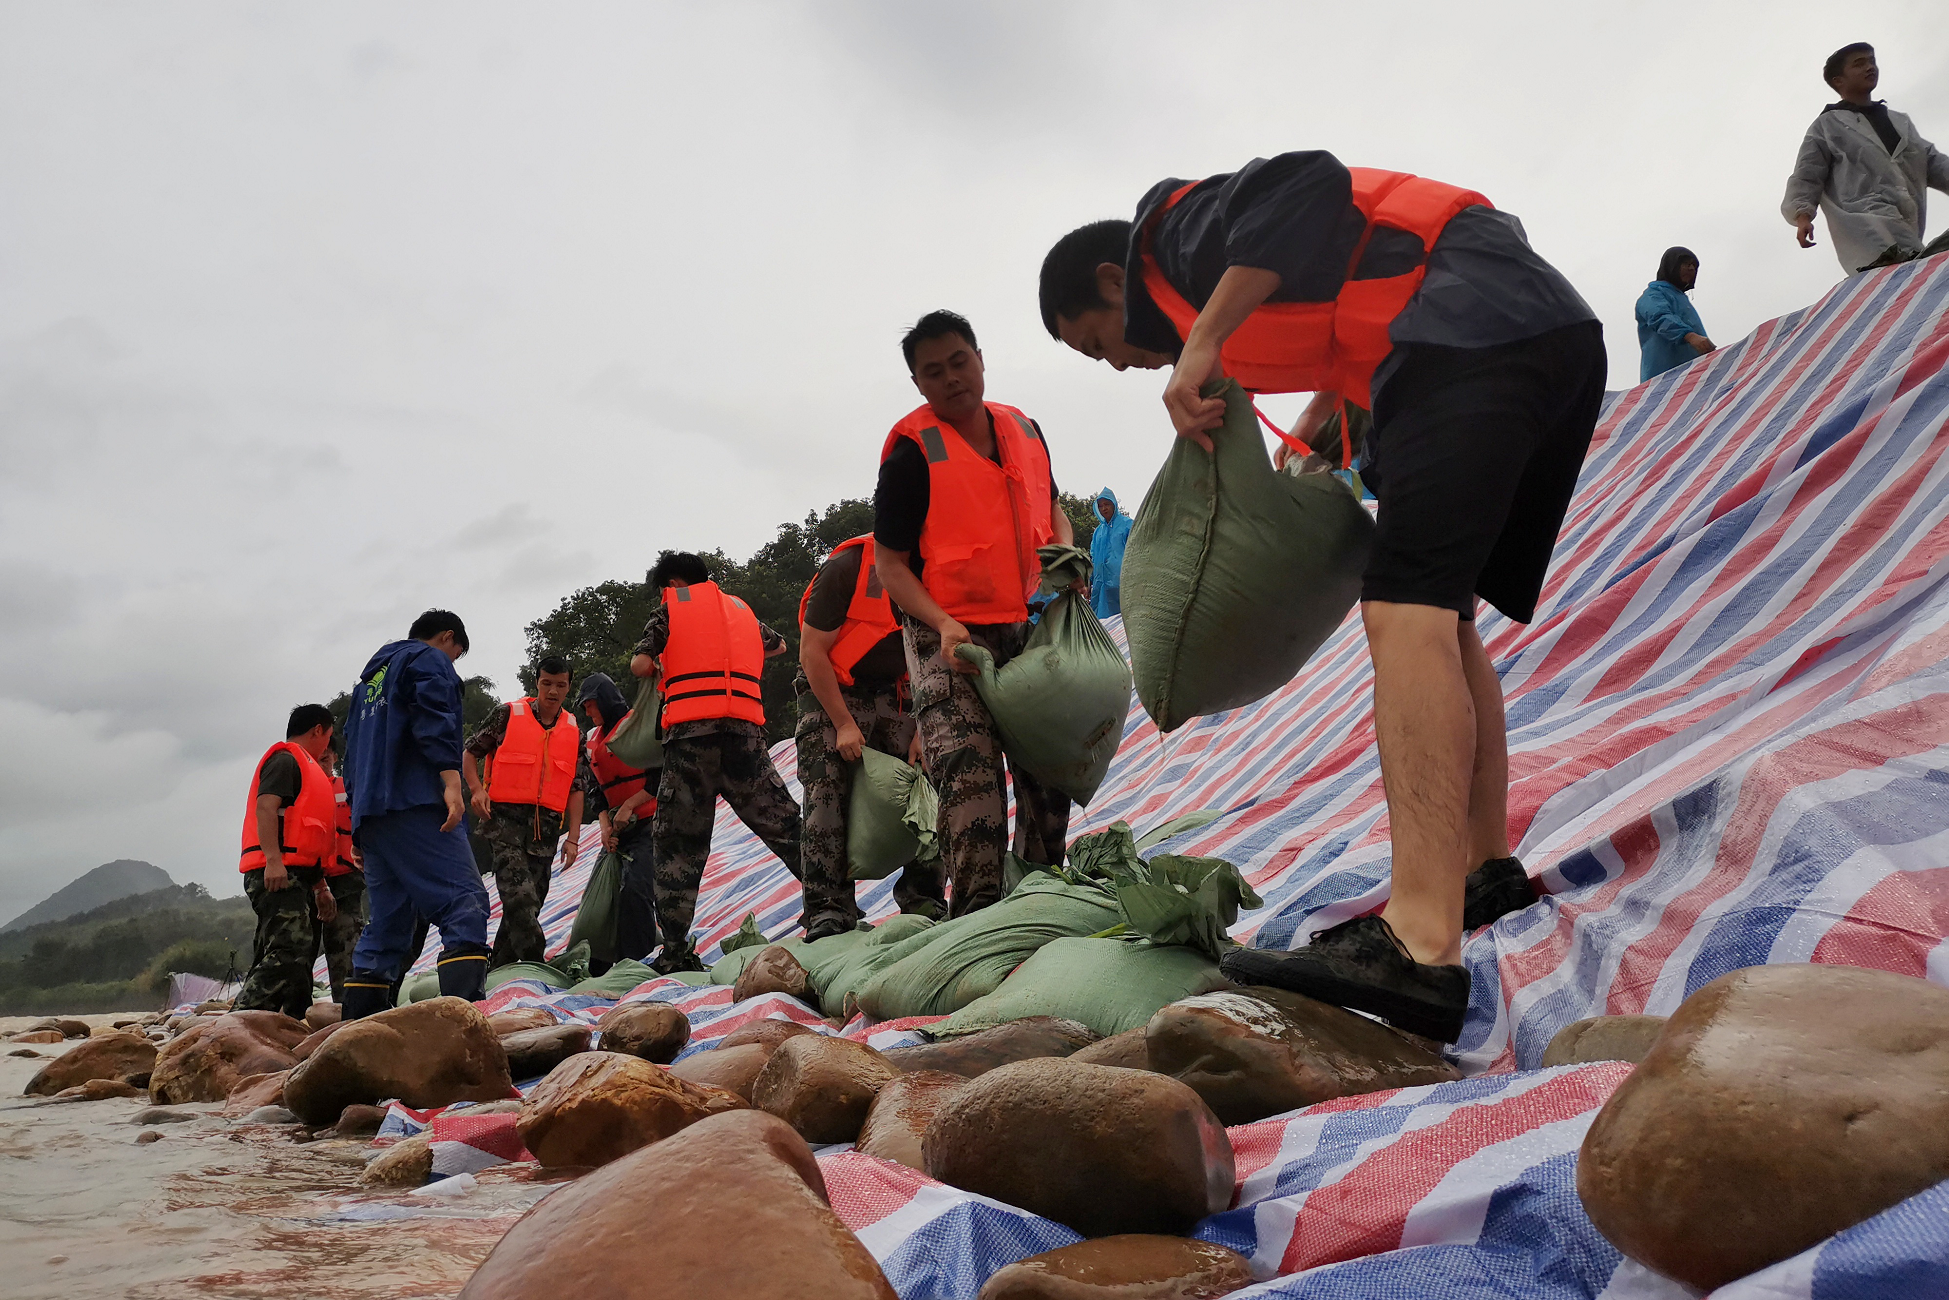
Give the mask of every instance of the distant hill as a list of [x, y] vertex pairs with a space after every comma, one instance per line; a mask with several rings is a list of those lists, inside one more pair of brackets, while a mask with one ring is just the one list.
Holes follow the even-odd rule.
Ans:
[[175, 883], [168, 873], [150, 863], [134, 860], [117, 860], [94, 868], [0, 928], [0, 934], [47, 922], [60, 920], [126, 897], [172, 887]]
[[183, 971], [219, 978], [248, 966], [256, 920], [246, 897], [213, 898], [195, 882], [118, 899], [80, 914], [0, 934], [0, 1015], [80, 1013], [94, 1011], [152, 1009], [158, 1006], [169, 973]]

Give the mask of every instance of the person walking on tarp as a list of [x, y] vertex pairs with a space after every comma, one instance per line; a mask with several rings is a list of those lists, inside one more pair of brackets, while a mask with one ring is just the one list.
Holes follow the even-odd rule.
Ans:
[[1855, 42], [1832, 53], [1823, 67], [1823, 77], [1841, 98], [1825, 107], [1804, 136], [1780, 209], [1804, 249], [1814, 247], [1813, 216], [1817, 209], [1826, 215], [1829, 235], [1845, 274], [1852, 276], [1874, 264], [1911, 258], [1922, 250], [1928, 188], [1949, 191], [1949, 159], [1918, 134], [1910, 118], [1871, 97], [1879, 82], [1873, 46]]
[[342, 1003], [345, 983], [351, 971], [353, 951], [366, 919], [366, 894], [362, 863], [353, 842], [350, 803], [344, 782], [338, 771], [336, 746], [328, 747], [321, 756], [320, 765], [330, 778], [334, 794], [337, 833], [336, 850], [323, 868], [327, 893], [318, 895], [317, 947], [325, 957], [333, 1002]]
[[1656, 277], [1636, 301], [1636, 319], [1641, 352], [1641, 383], [1715, 349], [1696, 310], [1687, 295], [1695, 285], [1699, 266], [1697, 258], [1688, 248], [1674, 246], [1663, 253]]
[[[1016, 408], [986, 402], [984, 363], [970, 323], [953, 312], [935, 311], [921, 318], [901, 341], [910, 376], [926, 402], [896, 423], [884, 443], [875, 498], [875, 560], [882, 580], [900, 612], [916, 717], [927, 771], [939, 791], [942, 864], [950, 884], [949, 915], [961, 916], [999, 900], [1008, 834], [1004, 760], [995, 723], [973, 687], [975, 666], [954, 654], [956, 645], [971, 643], [991, 650], [997, 669], [1021, 653], [1030, 628], [1028, 600], [1040, 584], [1039, 546], [1073, 543], [1074, 529], [1060, 505], [1040, 426]], [[1031, 863], [1057, 864], [1065, 853], [1070, 801], [1010, 765], [1016, 798], [1015, 851]]]
[[550, 655], [537, 661], [535, 696], [497, 705], [464, 748], [463, 771], [472, 810], [491, 849], [502, 914], [489, 965], [544, 961], [546, 940], [539, 918], [557, 862], [571, 866], [577, 855], [586, 794], [594, 782], [583, 761], [582, 737], [573, 715], [564, 707], [571, 685], [572, 667], [566, 658]]
[[1520, 223], [1475, 192], [1402, 173], [1350, 168], [1318, 150], [1255, 160], [1232, 175], [1158, 182], [1140, 201], [1134, 221], [1102, 221], [1065, 235], [1045, 258], [1039, 292], [1045, 328], [1071, 348], [1121, 369], [1173, 367], [1164, 400], [1177, 433], [1207, 447], [1226, 405], [1199, 390], [1227, 374], [1252, 391], [1316, 393], [1295, 430], [1307, 443], [1343, 401], [1372, 411], [1363, 478], [1378, 499], [1377, 529], [1362, 585], [1362, 613], [1375, 675], [1375, 723], [1393, 840], [1391, 893], [1383, 913], [1323, 929], [1292, 954], [1241, 949], [1226, 956], [1226, 973], [1240, 982], [1276, 985], [1386, 1018], [1414, 1033], [1454, 1042], [1468, 1006], [1470, 976], [1459, 960], [1463, 931], [1532, 901], [1530, 883], [1507, 843], [1507, 743], [1500, 683], [1473, 625], [1478, 596], [1516, 622], [1529, 623], [1601, 405], [1606, 369], [1601, 327], [1583, 298], [1528, 244]]
[[586, 759], [596, 786], [589, 799], [598, 812], [604, 850], [617, 853], [622, 863], [621, 892], [618, 901], [617, 956], [642, 961], [658, 943], [654, 898], [655, 859], [652, 833], [661, 768], [637, 769], [623, 764], [608, 748], [607, 741], [631, 710], [620, 689], [606, 673], [595, 672], [585, 677], [577, 702], [589, 721]]
[[785, 638], [759, 621], [746, 602], [719, 590], [700, 556], [665, 550], [648, 575], [649, 585], [663, 594], [632, 654], [630, 670], [639, 679], [660, 673], [663, 694], [664, 764], [657, 789], [653, 838], [656, 863], [655, 908], [663, 944], [652, 966], [661, 974], [704, 969], [692, 943], [690, 929], [709, 852], [718, 795], [797, 877], [800, 869], [800, 813], [769, 756], [761, 691], [764, 660], [787, 651]]
[[462, 682], [453, 664], [470, 646], [462, 619], [449, 611], [428, 610], [415, 620], [406, 639], [383, 645], [368, 661], [355, 688], [346, 728], [345, 780], [350, 797], [354, 842], [363, 860], [370, 916], [356, 946], [342, 1001], [344, 1018], [353, 1019], [387, 1009], [394, 984], [418, 953], [408, 951], [419, 916], [439, 929], [443, 949], [436, 967], [441, 993], [478, 1001], [485, 996], [489, 902], [462, 825], [466, 802], [462, 782]]
[[[875, 565], [875, 539], [869, 534], [841, 543], [825, 560], [802, 596], [800, 608], [800, 672], [794, 684], [800, 713], [795, 738], [798, 776], [804, 793], [802, 838], [803, 926], [808, 941], [853, 931], [862, 915], [848, 867], [848, 811], [854, 765], [868, 746], [914, 764], [920, 761], [917, 729], [909, 703], [905, 650], [896, 614]], [[899, 910], [943, 919], [947, 912], [940, 867], [908, 863], [892, 889]]]
[[1121, 614], [1120, 583], [1122, 563], [1132, 524], [1131, 517], [1121, 511], [1115, 493], [1107, 485], [1095, 498], [1093, 506], [1100, 520], [1090, 536], [1092, 571], [1090, 591], [1092, 607], [1099, 619]]
[[300, 705], [288, 716], [286, 740], [270, 746], [254, 769], [242, 829], [240, 869], [245, 890], [257, 918], [251, 965], [234, 1004], [236, 1009], [277, 1011], [301, 1020], [312, 1003], [312, 973], [318, 917], [332, 899], [324, 883], [324, 866], [337, 854], [337, 821], [332, 780], [318, 763], [331, 743], [335, 720], [324, 705]]

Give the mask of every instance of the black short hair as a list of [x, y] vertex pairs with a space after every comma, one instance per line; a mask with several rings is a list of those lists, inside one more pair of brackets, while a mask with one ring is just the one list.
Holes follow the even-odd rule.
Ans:
[[1826, 60], [1823, 69], [1823, 79], [1832, 87], [1848, 61], [1855, 53], [1874, 53], [1874, 46], [1865, 42], [1855, 42], [1844, 46], [1830, 54]]
[[1059, 339], [1058, 316], [1074, 319], [1085, 311], [1110, 307], [1097, 286], [1096, 269], [1103, 263], [1125, 264], [1132, 224], [1122, 219], [1105, 219], [1081, 226], [1059, 239], [1046, 256], [1040, 272], [1039, 301], [1043, 322], [1051, 337]]
[[326, 705], [312, 703], [296, 706], [290, 714], [287, 723], [286, 739], [291, 740], [303, 735], [320, 725], [335, 727], [335, 717]]
[[914, 359], [917, 347], [920, 342], [957, 334], [968, 343], [969, 347], [978, 350], [979, 345], [971, 325], [966, 318], [952, 311], [941, 309], [926, 313], [906, 332], [901, 341], [902, 353], [911, 374], [914, 368]]
[[571, 673], [572, 669], [571, 661], [566, 657], [559, 655], [548, 655], [536, 662], [536, 671], [537, 677], [544, 674], [566, 674]]
[[702, 558], [693, 553], [664, 550], [658, 556], [654, 565], [647, 574], [647, 583], [651, 589], [656, 590], [667, 586], [672, 579], [678, 579], [690, 584], [707, 582], [711, 580], [710, 570]]
[[408, 637], [417, 640], [428, 641], [444, 632], [453, 632], [456, 643], [464, 654], [471, 648], [464, 624], [458, 615], [446, 610], [430, 609], [421, 614], [409, 628]]

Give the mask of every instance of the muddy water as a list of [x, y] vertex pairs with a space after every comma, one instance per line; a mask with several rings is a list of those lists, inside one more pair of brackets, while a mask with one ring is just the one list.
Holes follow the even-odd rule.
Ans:
[[[36, 1102], [21, 1097], [21, 1088], [44, 1061], [9, 1057], [0, 1045], [0, 1293], [13, 1300], [127, 1297], [137, 1300], [214, 1297], [339, 1300], [453, 1296], [511, 1224], [554, 1185], [535, 1180], [532, 1166], [509, 1166], [457, 1181], [459, 1195], [361, 1191], [355, 1182], [371, 1149], [363, 1142], [292, 1143], [288, 1130], [223, 1120], [214, 1105], [169, 1108], [197, 1116], [188, 1122], [145, 1127], [131, 1122], [148, 1104], [142, 1101]], [[139, 1134], [162, 1133], [160, 1140], [138, 1145]]]

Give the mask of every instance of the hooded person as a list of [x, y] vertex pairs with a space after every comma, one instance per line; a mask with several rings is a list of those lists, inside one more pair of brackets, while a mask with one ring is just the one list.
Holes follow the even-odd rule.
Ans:
[[592, 724], [587, 733], [587, 760], [597, 788], [590, 798], [599, 816], [604, 849], [618, 853], [623, 870], [618, 912], [617, 956], [642, 961], [659, 943], [654, 900], [655, 866], [653, 827], [661, 768], [639, 769], [627, 766], [608, 749], [608, 741], [632, 710], [619, 687], [606, 673], [596, 672], [585, 676], [576, 706]]
[[1696, 283], [1699, 265], [1696, 255], [1683, 246], [1670, 247], [1663, 253], [1656, 277], [1636, 301], [1637, 330], [1641, 348], [1641, 383], [1716, 349], [1705, 333], [1701, 318], [1687, 295]]
[[1130, 516], [1122, 512], [1114, 491], [1106, 486], [1097, 494], [1092, 507], [1099, 519], [1089, 539], [1092, 564], [1091, 605], [1100, 619], [1120, 614], [1120, 588], [1121, 566], [1133, 522]]

